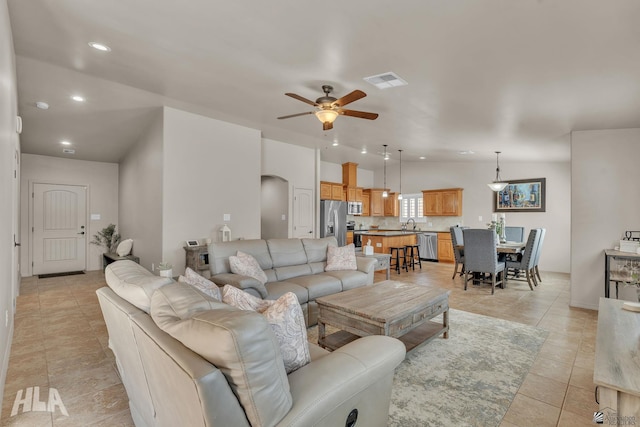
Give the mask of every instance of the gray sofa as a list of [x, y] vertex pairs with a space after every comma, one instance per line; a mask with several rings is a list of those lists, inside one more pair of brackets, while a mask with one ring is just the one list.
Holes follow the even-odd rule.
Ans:
[[[109, 287], [100, 288], [97, 293], [109, 335], [109, 345], [114, 353], [118, 369], [129, 398], [130, 410], [136, 426], [174, 426], [207, 427], [250, 426], [386, 426], [394, 371], [404, 358], [405, 346], [393, 337], [373, 336], [358, 339], [331, 353], [309, 343], [311, 362], [287, 375], [278, 357], [282, 357], [272, 332], [264, 317], [255, 312], [240, 310], [212, 300], [185, 284], [170, 282], [153, 275], [132, 261], [117, 261], [106, 268], [105, 276]], [[220, 363], [214, 364], [209, 360], [213, 357], [220, 358]]]
[[[211, 243], [208, 249], [211, 280], [220, 286], [230, 284], [263, 299], [276, 299], [287, 292], [293, 292], [297, 297], [302, 307], [308, 327], [317, 323], [317, 305], [314, 299], [347, 290], [372, 284], [374, 279], [375, 258], [356, 257], [358, 270], [352, 271], [325, 271], [327, 259], [327, 249], [328, 245], [337, 246], [337, 241], [333, 236], [319, 239], [261, 239]], [[229, 264], [229, 257], [236, 254], [238, 250], [252, 255], [266, 274], [268, 280], [265, 285], [253, 278], [232, 273]]]

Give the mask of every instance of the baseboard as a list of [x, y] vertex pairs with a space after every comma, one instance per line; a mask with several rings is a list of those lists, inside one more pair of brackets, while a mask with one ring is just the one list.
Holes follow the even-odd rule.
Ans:
[[[0, 402], [3, 402], [5, 385], [7, 374], [9, 362], [11, 351], [12, 343], [14, 328], [14, 318], [11, 318], [8, 333], [8, 340], [3, 357], [1, 369], [0, 374]], [[2, 416], [2, 408], [0, 408], [0, 419]]]

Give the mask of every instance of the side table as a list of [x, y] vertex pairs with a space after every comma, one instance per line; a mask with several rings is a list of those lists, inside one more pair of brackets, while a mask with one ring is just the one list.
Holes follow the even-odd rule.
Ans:
[[375, 267], [374, 266], [374, 271], [382, 270], [386, 270], [386, 280], [390, 280], [390, 264], [391, 254], [375, 253], [372, 255], [362, 255], [363, 257], [370, 258], [374, 258], [378, 261]]
[[103, 270], [106, 269], [106, 266], [116, 261], [121, 260], [130, 260], [135, 262], [139, 264], [139, 257], [133, 255], [129, 255], [122, 257], [120, 256], [116, 253], [103, 253]]

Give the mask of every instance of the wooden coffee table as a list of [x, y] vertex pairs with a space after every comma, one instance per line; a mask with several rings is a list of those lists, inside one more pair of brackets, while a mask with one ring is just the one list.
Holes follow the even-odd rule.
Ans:
[[[334, 350], [359, 337], [371, 335], [385, 335], [398, 338], [406, 344], [407, 351], [442, 334], [444, 338], [448, 338], [449, 325], [448, 318], [448, 298], [450, 291], [438, 288], [434, 288], [391, 280], [387, 280], [375, 284], [358, 288], [316, 299], [318, 306], [318, 343], [321, 347]], [[333, 326], [341, 331], [326, 335], [326, 325]], [[444, 314], [442, 323], [436, 323], [429, 320], [440, 314]]]

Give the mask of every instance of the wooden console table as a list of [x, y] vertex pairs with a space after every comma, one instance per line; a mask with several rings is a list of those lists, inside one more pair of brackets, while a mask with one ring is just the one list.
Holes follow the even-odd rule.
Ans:
[[190, 268], [197, 272], [205, 272], [209, 271], [209, 264], [208, 245], [201, 245], [197, 246], [184, 246], [184, 250], [186, 251], [186, 258], [185, 265]]
[[375, 258], [377, 262], [374, 268], [374, 271], [386, 270], [386, 280], [390, 280], [390, 259], [392, 255], [388, 254], [375, 253], [371, 255], [362, 255], [363, 257], [370, 258]]
[[604, 284], [605, 288], [605, 298], [610, 298], [610, 283], [612, 280], [618, 282], [623, 280], [615, 275], [611, 270], [611, 259], [626, 260], [631, 260], [640, 261], [640, 254], [635, 254], [637, 253], [619, 251], [611, 249], [604, 249], [605, 257], [605, 280]]
[[600, 298], [599, 307], [595, 354], [594, 381], [597, 387], [597, 395], [600, 411], [604, 413], [604, 425], [631, 425], [628, 421], [633, 420], [633, 425], [640, 420], [640, 364], [640, 352], [638, 344], [640, 340], [640, 313], [621, 309], [624, 301], [606, 298]]

